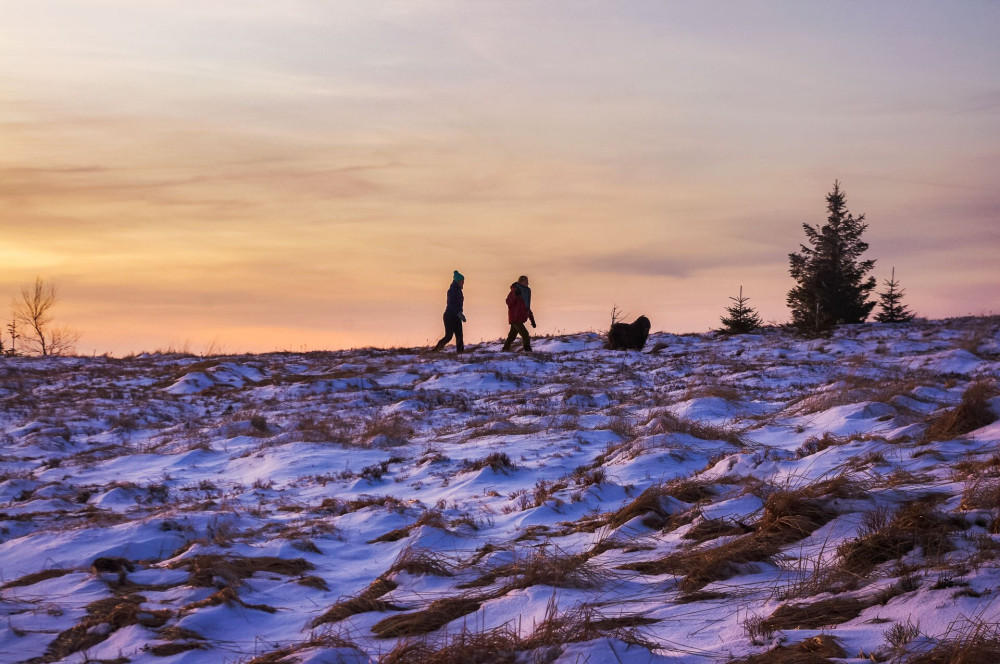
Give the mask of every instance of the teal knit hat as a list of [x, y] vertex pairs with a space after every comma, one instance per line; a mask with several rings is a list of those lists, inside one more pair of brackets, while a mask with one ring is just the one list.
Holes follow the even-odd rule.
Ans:
[[464, 281], [465, 277], [461, 273], [456, 270], [455, 269], [453, 276], [453, 280], [456, 281]]

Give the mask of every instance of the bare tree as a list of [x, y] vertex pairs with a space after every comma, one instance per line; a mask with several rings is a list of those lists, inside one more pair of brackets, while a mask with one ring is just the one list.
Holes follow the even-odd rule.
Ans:
[[55, 284], [45, 281], [40, 277], [36, 277], [33, 287], [22, 286], [20, 297], [15, 297], [13, 303], [14, 321], [21, 330], [17, 337], [21, 339], [21, 348], [26, 352], [43, 356], [68, 354], [73, 350], [81, 334], [69, 327], [61, 326], [57, 327], [52, 324], [52, 310], [57, 301], [57, 290]]

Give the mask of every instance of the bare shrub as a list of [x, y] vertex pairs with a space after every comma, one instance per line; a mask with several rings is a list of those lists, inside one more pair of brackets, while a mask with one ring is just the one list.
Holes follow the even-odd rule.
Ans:
[[44, 356], [71, 354], [81, 334], [69, 327], [52, 325], [52, 310], [58, 301], [56, 285], [37, 276], [32, 287], [23, 286], [19, 297], [13, 300], [13, 317], [19, 331], [15, 340], [22, 342], [13, 349]]

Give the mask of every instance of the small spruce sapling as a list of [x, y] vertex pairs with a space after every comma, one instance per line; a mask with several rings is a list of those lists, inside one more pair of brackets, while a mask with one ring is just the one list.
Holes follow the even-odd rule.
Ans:
[[726, 328], [722, 331], [729, 334], [742, 334], [752, 332], [758, 329], [762, 323], [762, 319], [755, 310], [747, 305], [749, 298], [742, 296], [742, 286], [740, 286], [739, 297], [729, 297], [736, 304], [726, 307], [729, 317], [721, 316], [721, 321]]
[[899, 287], [899, 282], [895, 279], [893, 266], [891, 279], [883, 281], [887, 290], [879, 293], [879, 303], [880, 311], [876, 316], [876, 321], [884, 323], [894, 323], [907, 322], [913, 319], [915, 314], [907, 309], [907, 307], [900, 302], [905, 291]]

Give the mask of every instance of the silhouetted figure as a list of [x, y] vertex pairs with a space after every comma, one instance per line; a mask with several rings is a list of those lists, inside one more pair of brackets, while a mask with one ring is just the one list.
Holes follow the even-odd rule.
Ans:
[[530, 320], [532, 328], [537, 326], [530, 306], [531, 300], [531, 292], [528, 277], [522, 275], [511, 286], [506, 300], [510, 330], [503, 347], [503, 351], [509, 351], [515, 338], [520, 335], [522, 339], [522, 344], [525, 351], [531, 352], [530, 337], [524, 323]]
[[648, 338], [651, 326], [649, 319], [644, 316], [640, 316], [632, 323], [613, 323], [608, 336], [608, 347], [613, 350], [642, 350]]
[[433, 350], [440, 351], [454, 336], [456, 343], [456, 351], [460, 353], [464, 352], [463, 327], [466, 318], [463, 312], [464, 300], [463, 288], [465, 277], [455, 269], [453, 276], [453, 281], [447, 293], [447, 303], [443, 318], [445, 335], [436, 345]]

